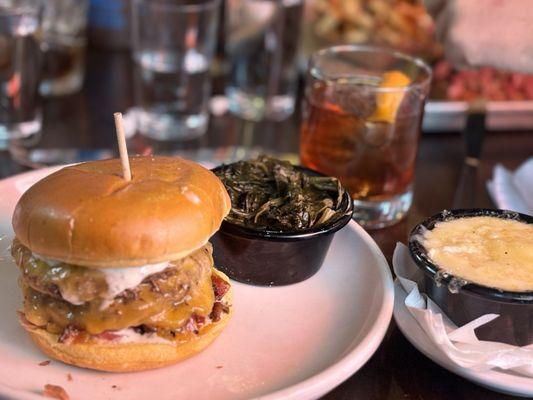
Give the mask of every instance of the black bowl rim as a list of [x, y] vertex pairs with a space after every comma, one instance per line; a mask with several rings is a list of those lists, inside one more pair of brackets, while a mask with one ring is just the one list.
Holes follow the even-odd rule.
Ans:
[[[236, 235], [243, 237], [268, 240], [273, 241], [298, 241], [318, 237], [336, 232], [341, 229], [351, 221], [354, 210], [354, 206], [349, 192], [345, 190], [343, 201], [347, 202], [344, 215], [336, 220], [330, 225], [294, 232], [290, 232], [270, 231], [266, 230], [262, 231], [256, 230], [225, 221], [222, 222], [219, 232]], [[314, 174], [316, 176], [328, 176], [319, 172], [309, 168], [297, 165], [292, 165], [297, 169], [306, 173]], [[211, 169], [212, 173], [223, 167], [229, 166], [235, 163], [223, 164]]]
[[[465, 217], [488, 216], [515, 220], [529, 224], [533, 223], [533, 217], [529, 215], [509, 210], [479, 208], [474, 209], [463, 209], [445, 210], [426, 219], [414, 227], [409, 234], [408, 246], [411, 257], [420, 269], [434, 280], [435, 275], [440, 270], [438, 266], [431, 261], [427, 254], [426, 250], [418, 240], [417, 237], [422, 229], [432, 229], [437, 222]], [[460, 290], [472, 294], [500, 302], [519, 303], [529, 303], [533, 302], [533, 291], [516, 292], [501, 290], [469, 282], [460, 288]], [[457, 278], [449, 273], [440, 280], [443, 284], [448, 285], [452, 279]]]

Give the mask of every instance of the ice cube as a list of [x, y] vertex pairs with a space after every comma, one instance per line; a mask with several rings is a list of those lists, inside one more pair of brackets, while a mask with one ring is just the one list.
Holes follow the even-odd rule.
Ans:
[[364, 141], [368, 146], [373, 147], [379, 147], [387, 145], [391, 142], [395, 129], [394, 125], [386, 122], [375, 121], [377, 122], [365, 121], [365, 127], [363, 137]]
[[376, 103], [375, 96], [371, 88], [361, 85], [353, 86], [355, 85], [348, 85], [346, 86], [337, 86], [330, 97], [328, 96], [331, 102], [337, 105], [346, 113], [359, 118], [365, 118], [373, 114], [376, 108]]

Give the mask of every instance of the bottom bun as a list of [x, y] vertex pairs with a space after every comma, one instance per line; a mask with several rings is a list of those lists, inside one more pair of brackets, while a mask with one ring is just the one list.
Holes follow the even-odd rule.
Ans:
[[[191, 335], [190, 340], [182, 342], [166, 343], [111, 343], [100, 342], [96, 343], [66, 344], [58, 342], [58, 335], [52, 334], [41, 328], [26, 328], [36, 345], [47, 355], [62, 362], [80, 367], [113, 372], [126, 372], [139, 371], [158, 368], [173, 364], [190, 357], [200, 352], [210, 345], [218, 336], [228, 323], [232, 313], [232, 306], [227, 313], [223, 313], [220, 320], [203, 327], [197, 335]], [[232, 291], [231, 286], [223, 299], [226, 304], [232, 304]], [[228, 277], [219, 271], [215, 272], [225, 280], [229, 281]]]

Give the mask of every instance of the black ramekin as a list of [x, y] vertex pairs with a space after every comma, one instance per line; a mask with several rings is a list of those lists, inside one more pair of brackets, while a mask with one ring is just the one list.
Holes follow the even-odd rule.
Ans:
[[426, 250], [419, 240], [425, 229], [432, 230], [437, 222], [446, 221], [465, 217], [486, 216], [516, 220], [529, 224], [533, 223], [533, 217], [512, 211], [489, 209], [459, 209], [448, 211], [444, 211], [427, 219], [416, 226], [411, 232], [409, 238], [409, 250], [412, 258], [423, 273], [417, 280], [420, 287], [443, 311], [456, 325], [461, 326], [485, 314], [499, 314], [499, 317], [477, 329], [476, 334], [480, 340], [497, 341], [519, 346], [523, 346], [533, 343], [533, 291], [523, 292], [513, 292], [500, 290], [472, 283], [461, 284], [461, 279], [449, 274], [444, 273], [429, 258]]
[[[344, 227], [351, 219], [353, 212], [353, 203], [347, 190], [341, 204], [344, 211], [343, 216], [321, 227], [297, 232], [284, 232], [256, 230], [225, 221], [222, 224], [220, 229], [212, 238], [214, 262], [217, 267], [231, 278], [244, 283], [265, 286], [277, 286], [297, 283], [309, 278], [319, 270], [325, 258], [335, 232]], [[313, 176], [325, 176], [310, 169], [296, 166], [297, 169]]]

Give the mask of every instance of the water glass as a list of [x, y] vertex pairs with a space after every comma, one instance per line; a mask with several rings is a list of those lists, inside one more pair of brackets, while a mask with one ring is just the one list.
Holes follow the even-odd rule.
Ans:
[[430, 67], [421, 60], [394, 51], [368, 46], [346, 46], [330, 47], [317, 52], [311, 58], [306, 80], [305, 96], [300, 141], [301, 164], [326, 174], [338, 177], [351, 194], [355, 207], [354, 218], [364, 226], [371, 228], [378, 228], [396, 223], [406, 215], [412, 202], [414, 170], [424, 104], [428, 93], [431, 75]]
[[226, 51], [230, 66], [229, 78], [226, 93], [229, 99], [229, 109], [236, 115], [248, 120], [258, 121], [263, 119], [278, 120], [286, 119], [293, 113], [297, 86], [297, 55], [301, 23], [303, 16], [303, 0], [228, 0], [226, 12]]
[[7, 1], [3, 0], [0, 4], [0, 147], [6, 146], [8, 142], [14, 139], [25, 139], [33, 136], [41, 131], [42, 117], [38, 93], [41, 63], [41, 56], [39, 45], [41, 14], [40, 2], [16, 0]]
[[214, 50], [220, 0], [187, 0], [176, 2], [165, 0], [133, 0], [132, 9], [132, 34], [133, 58], [136, 64], [135, 79], [135, 95], [136, 103], [139, 108], [138, 119], [138, 128], [141, 134], [156, 140], [180, 140], [197, 138], [206, 132], [209, 119], [208, 104], [211, 93], [210, 67]]
[[83, 84], [85, 68], [86, 36], [87, 19], [89, 0], [45, 0], [43, 4], [43, 39], [41, 46], [43, 53], [43, 75], [39, 90], [43, 96], [67, 95], [79, 91]]

